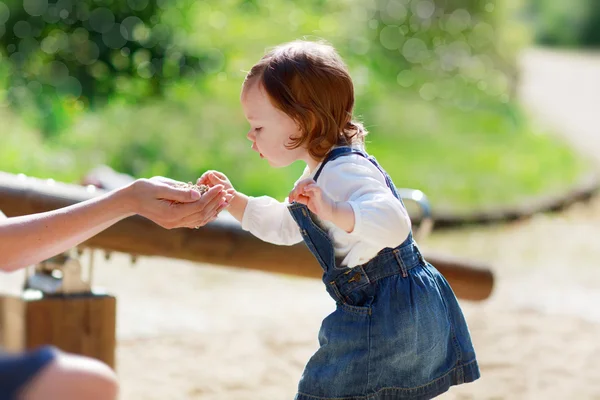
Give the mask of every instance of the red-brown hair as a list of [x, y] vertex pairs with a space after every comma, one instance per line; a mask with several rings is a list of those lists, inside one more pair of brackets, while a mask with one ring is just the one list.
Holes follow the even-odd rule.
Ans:
[[290, 148], [296, 148], [305, 144], [311, 156], [320, 161], [331, 149], [334, 145], [348, 145], [356, 143], [364, 144], [364, 137], [367, 133], [362, 124], [353, 120], [352, 116], [354, 104], [354, 87], [346, 65], [333, 47], [327, 44], [307, 41], [295, 41], [278, 46], [266, 54], [248, 73], [243, 84], [243, 90], [256, 83], [260, 84], [269, 97], [272, 104], [293, 119], [298, 125], [303, 133], [301, 137], [293, 139]]

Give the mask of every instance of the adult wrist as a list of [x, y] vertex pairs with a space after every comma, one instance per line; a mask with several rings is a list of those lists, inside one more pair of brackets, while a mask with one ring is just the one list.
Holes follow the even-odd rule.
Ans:
[[127, 217], [141, 213], [141, 205], [137, 193], [142, 182], [138, 179], [124, 187], [115, 190], [110, 193], [110, 196], [114, 198], [117, 204], [120, 204], [121, 210]]

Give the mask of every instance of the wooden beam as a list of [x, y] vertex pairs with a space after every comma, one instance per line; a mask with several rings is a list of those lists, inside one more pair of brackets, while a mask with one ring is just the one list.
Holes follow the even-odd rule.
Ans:
[[[242, 229], [237, 222], [227, 218], [220, 218], [198, 230], [182, 229], [167, 230], [140, 216], [134, 216], [121, 221], [87, 241], [82, 246], [145, 256], [160, 256], [187, 260], [204, 263], [216, 264], [315, 278], [321, 278], [322, 270], [304, 244], [289, 246], [278, 246], [264, 242]], [[0, 173], [0, 208], [8, 217], [48, 211], [73, 204], [90, 198], [105, 192], [101, 190], [3, 173]], [[483, 266], [459, 260], [425, 254], [425, 258], [434, 265], [447, 279], [458, 297], [470, 300], [483, 300], [490, 295], [493, 285], [493, 274]]]

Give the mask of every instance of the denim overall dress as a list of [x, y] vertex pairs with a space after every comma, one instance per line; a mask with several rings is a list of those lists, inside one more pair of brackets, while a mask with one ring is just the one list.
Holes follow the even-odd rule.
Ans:
[[[333, 245], [327, 233], [317, 224], [307, 206], [294, 202], [288, 207], [299, 227], [305, 242], [324, 270], [323, 281], [329, 294], [336, 302], [336, 310], [324, 319], [319, 334], [320, 347], [307, 364], [300, 381], [296, 400], [371, 400], [430, 399], [448, 390], [450, 386], [475, 381], [480, 375], [479, 370], [467, 325], [454, 293], [445, 279], [432, 265], [425, 261], [410, 233], [407, 239], [395, 248], [385, 248], [367, 263], [352, 268], [342, 267], [337, 264]], [[312, 179], [317, 180], [325, 164], [341, 156], [358, 154], [368, 159], [382, 172], [391, 191], [401, 201], [389, 176], [378, 164], [375, 158], [361, 151], [347, 147], [338, 147], [330, 152]]]

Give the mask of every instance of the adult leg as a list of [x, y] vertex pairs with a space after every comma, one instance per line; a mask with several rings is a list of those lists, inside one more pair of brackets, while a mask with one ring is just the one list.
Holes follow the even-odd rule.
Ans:
[[117, 398], [118, 390], [118, 383], [116, 375], [107, 365], [97, 360], [81, 356], [58, 352], [53, 361], [46, 366], [23, 387], [18, 398], [24, 400], [72, 400], [80, 399], [93, 400], [113, 400]]

